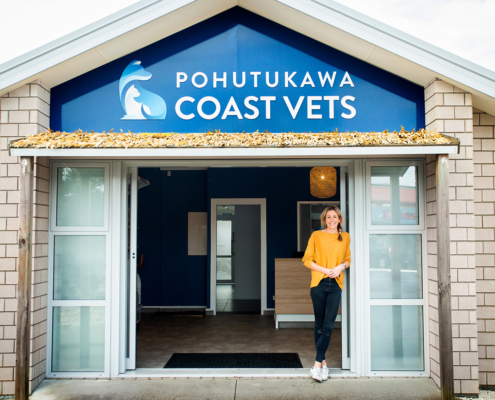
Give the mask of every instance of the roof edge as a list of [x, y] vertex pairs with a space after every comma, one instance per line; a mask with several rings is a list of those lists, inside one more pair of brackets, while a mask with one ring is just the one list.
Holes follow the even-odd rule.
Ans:
[[[275, 1], [334, 27], [418, 65], [487, 96], [495, 99], [495, 73], [485, 68], [364, 15], [332, 0], [275, 0]], [[143, 0], [69, 34], [0, 65], [0, 94], [13, 89], [19, 84], [35, 78], [37, 74], [92, 49], [96, 48], [100, 45], [188, 5], [198, 2], [198, 0]], [[233, 6], [240, 4], [243, 0], [224, 0]]]
[[426, 52], [481, 76], [495, 82], [495, 72], [478, 64], [472, 62], [462, 57], [456, 55], [432, 44], [379, 21], [335, 1], [331, 0], [310, 0], [323, 6], [378, 31], [404, 43]]
[[141, 0], [141, 1], [109, 15], [79, 29], [43, 45], [20, 56], [14, 58], [4, 63], [0, 64], [0, 75], [48, 53], [73, 42], [123, 19], [131, 15], [139, 12], [163, 0]]
[[135, 4], [125, 8], [62, 37], [46, 44], [25, 54], [15, 58], [0, 65], [0, 91], [33, 77], [37, 74], [92, 49], [104, 43], [188, 5], [197, 0], [143, 0]]

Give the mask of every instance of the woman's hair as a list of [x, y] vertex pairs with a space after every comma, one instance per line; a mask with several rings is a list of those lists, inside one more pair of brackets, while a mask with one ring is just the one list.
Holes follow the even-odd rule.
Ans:
[[331, 205], [325, 208], [321, 214], [320, 218], [321, 222], [321, 227], [322, 229], [326, 229], [327, 225], [326, 224], [326, 216], [329, 211], [334, 211], [336, 212], [338, 216], [340, 221], [337, 228], [339, 233], [338, 241], [342, 241], [342, 224], [344, 221], [344, 219], [341, 211], [337, 206]]

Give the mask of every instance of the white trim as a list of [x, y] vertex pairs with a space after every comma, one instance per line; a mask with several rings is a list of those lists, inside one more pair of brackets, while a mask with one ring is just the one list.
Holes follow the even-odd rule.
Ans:
[[[430, 376], [428, 319], [427, 272], [427, 250], [426, 245], [427, 241], [426, 218], [426, 182], [424, 160], [414, 161], [387, 161], [381, 160], [379, 161], [365, 161], [364, 171], [365, 183], [365, 193], [363, 197], [366, 199], [366, 224], [364, 249], [365, 271], [364, 275], [365, 289], [366, 316], [364, 320], [366, 345], [366, 376], [398, 377], [407, 376]], [[411, 305], [422, 306], [423, 322], [423, 343], [424, 371], [372, 371], [371, 366], [371, 322], [370, 318], [371, 312], [371, 307], [381, 305]], [[421, 235], [422, 253], [422, 299], [370, 299], [370, 279], [369, 236], [377, 234], [390, 234], [394, 235], [403, 234], [414, 234]], [[417, 182], [419, 209], [419, 225], [389, 225], [383, 226], [371, 225], [371, 207], [370, 188], [371, 166], [418, 166]]]
[[276, 0], [281, 3], [311, 17], [316, 19], [398, 56], [474, 89], [491, 97], [495, 97], [495, 74], [489, 70], [389, 26], [331, 0]]
[[[122, 166], [120, 161], [113, 161], [112, 166], [111, 183], [110, 188], [111, 192], [110, 199], [111, 203], [110, 212], [110, 233], [112, 260], [110, 281], [108, 283], [111, 295], [110, 300], [110, 315], [111, 319], [110, 326], [110, 337], [114, 339], [110, 341], [110, 355], [119, 354], [121, 340], [120, 329], [120, 322], [119, 318], [120, 304], [121, 287], [119, 283], [121, 265], [126, 261], [122, 256], [120, 246], [120, 234], [121, 220], [120, 205]], [[115, 377], [120, 373], [119, 357], [111, 357], [110, 362], [110, 376]]]
[[266, 210], [266, 198], [212, 198], [210, 209], [210, 227], [211, 231], [210, 250], [210, 307], [209, 309], [213, 311], [213, 315], [216, 315], [216, 262], [217, 234], [216, 230], [217, 208], [218, 205], [260, 205], [260, 209], [261, 231], [260, 235], [261, 245], [261, 315], [263, 315], [267, 309], [267, 233]]
[[[50, 165], [50, 188], [49, 217], [48, 252], [48, 281], [47, 304], [47, 338], [46, 371], [46, 378], [63, 377], [110, 377], [111, 317], [110, 303], [112, 272], [112, 242], [109, 229], [110, 225], [108, 207], [110, 196], [111, 187], [109, 178], [112, 172], [110, 163], [76, 163], [68, 161], [63, 162], [51, 160]], [[94, 306], [105, 307], [105, 339], [104, 362], [104, 372], [52, 372], [53, 307], [73, 307]], [[105, 300], [53, 300], [54, 281], [54, 236], [104, 236], [106, 243]], [[55, 223], [57, 188], [57, 167], [91, 167], [104, 167], [104, 183], [105, 187], [104, 202], [104, 227], [56, 227]]]
[[376, 157], [380, 156], [393, 157], [401, 157], [405, 155], [448, 154], [458, 154], [458, 145], [453, 145], [403, 146], [367, 146], [345, 147], [286, 147], [282, 148], [276, 147], [240, 148], [130, 148], [126, 149], [108, 148], [60, 148], [56, 149], [36, 148], [10, 148], [11, 156], [68, 157], [91, 157], [107, 159], [114, 159], [143, 158], [149, 159], [156, 158], [191, 158], [195, 159], [202, 158], [210, 159], [249, 158], [314, 158], [329, 157], [338, 158], [361, 157]]
[[365, 219], [365, 210], [364, 193], [365, 189], [364, 168], [364, 162], [361, 160], [354, 160], [354, 172], [350, 171], [349, 194], [349, 198], [354, 200], [349, 202], [350, 210], [350, 215], [353, 215], [350, 226], [351, 244], [351, 266], [349, 270], [351, 279], [351, 294], [350, 298], [351, 314], [351, 371], [364, 376], [366, 372], [366, 361], [368, 354], [366, 342], [366, 326], [362, 322], [366, 317], [366, 292], [365, 253], [361, 250], [365, 248], [365, 240], [364, 231], [366, 226]]
[[[341, 365], [342, 369], [350, 369], [350, 361], [348, 349], [348, 329], [350, 328], [347, 316], [349, 304], [347, 300], [348, 292], [348, 288], [349, 270], [347, 269], [343, 271], [344, 275], [344, 284], [341, 296], [341, 312], [340, 316], [341, 324]], [[340, 209], [344, 218], [343, 229], [345, 231], [349, 231], [348, 227], [350, 222], [346, 220], [347, 208], [346, 185], [346, 175], [348, 172], [346, 167], [340, 169]], [[349, 220], [351, 217], [349, 213]]]
[[120, 244], [120, 257], [121, 263], [119, 266], [119, 273], [114, 279], [119, 282], [118, 285], [120, 289], [120, 300], [118, 317], [119, 319], [119, 352], [115, 354], [111, 357], [116, 358], [118, 354], [118, 373], [125, 373], [127, 360], [127, 341], [128, 337], [127, 322], [128, 318], [127, 309], [128, 300], [127, 291], [127, 275], [125, 271], [128, 267], [128, 237], [127, 233], [128, 227], [128, 213], [126, 212], [128, 205], [128, 181], [127, 179], [128, 169], [122, 161], [121, 166], [121, 177], [119, 202], [121, 207], [117, 210], [120, 215], [120, 227], [119, 231], [112, 231], [112, 235], [118, 236]]
[[[188, 369], [140, 368], [118, 376], [118, 378], [128, 379], [145, 378], [228, 378], [308, 378], [308, 368], [266, 369]], [[347, 371], [335, 368], [330, 368], [329, 374], [331, 377], [356, 378], [358, 375]]]
[[138, 4], [120, 11], [61, 38], [42, 47], [1, 65], [0, 78], [0, 90], [8, 87], [33, 76], [81, 54], [161, 17], [171, 13], [195, 1], [196, 0], [162, 0], [150, 2], [144, 5]]
[[[373, 45], [412, 62], [418, 66], [423, 67], [473, 88], [495, 98], [495, 81], [492, 71], [477, 65], [413, 37], [351, 9], [330, 0], [282, 0], [261, 2], [253, 0], [226, 0], [209, 13], [208, 3], [204, 1], [182, 0], [163, 0], [154, 2], [150, 1], [131, 6], [26, 54], [0, 66], [0, 90], [16, 85], [20, 82], [32, 79], [38, 74], [95, 48], [98, 56], [91, 64], [108, 62], [96, 48], [101, 45], [189, 5], [189, 15], [200, 14], [194, 22], [201, 21], [227, 8], [238, 5], [262, 14], [275, 7], [283, 24], [290, 19], [290, 14], [277, 7], [277, 3], [282, 4]], [[184, 29], [193, 21], [186, 20], [176, 30]], [[140, 39], [144, 46], [149, 44], [144, 37]], [[117, 58], [125, 55], [120, 53], [113, 57]], [[171, 35], [165, 32], [164, 36]]]
[[[282, 322], [314, 322], [314, 314], [275, 314], [275, 328], [279, 330], [279, 323]], [[335, 322], [341, 322], [342, 318], [341, 315], [337, 315]], [[344, 369], [350, 369], [348, 368], [341, 368]]]
[[133, 289], [136, 288], [137, 262], [137, 230], [138, 190], [137, 186], [138, 170], [136, 167], [131, 167], [129, 171], [131, 175], [130, 204], [130, 248], [129, 252], [130, 256], [129, 267], [129, 291], [128, 298], [129, 304], [128, 308], [129, 312], [128, 320], [129, 326], [129, 331], [128, 335], [129, 341], [129, 357], [127, 358], [126, 367], [127, 370], [132, 370], [136, 368], [136, 325], [135, 321], [136, 317], [136, 290]]

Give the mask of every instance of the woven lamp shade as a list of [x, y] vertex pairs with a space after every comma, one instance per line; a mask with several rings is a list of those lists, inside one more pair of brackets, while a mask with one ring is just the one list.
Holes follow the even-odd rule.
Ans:
[[335, 168], [331, 167], [313, 167], [310, 172], [310, 192], [312, 196], [319, 198], [328, 198], [332, 197], [336, 194], [337, 188], [337, 172]]

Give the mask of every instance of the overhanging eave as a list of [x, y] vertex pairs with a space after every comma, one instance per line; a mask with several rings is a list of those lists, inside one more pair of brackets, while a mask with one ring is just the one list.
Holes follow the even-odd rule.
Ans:
[[289, 158], [332, 158], [365, 157], [396, 157], [433, 154], [458, 154], [458, 144], [454, 143], [450, 145], [392, 146], [373, 146], [297, 147], [270, 147], [248, 148], [126, 148], [58, 148], [54, 149], [40, 148], [11, 148], [9, 153], [13, 156], [29, 156], [59, 158], [73, 157], [77, 158], [134, 159], [142, 158], [167, 159], [230, 159], [235, 158], [246, 159]]

